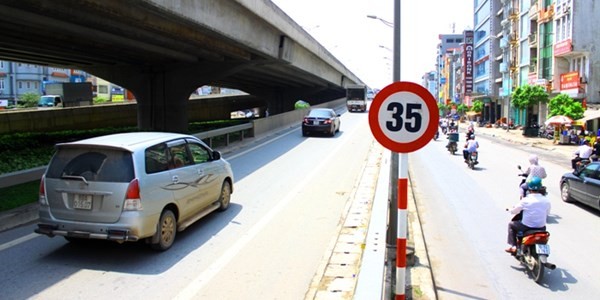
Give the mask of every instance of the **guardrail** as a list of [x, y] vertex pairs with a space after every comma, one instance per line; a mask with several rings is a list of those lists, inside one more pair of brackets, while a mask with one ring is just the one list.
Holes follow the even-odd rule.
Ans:
[[[204, 140], [212, 149], [214, 138], [225, 136], [225, 146], [229, 146], [230, 141], [231, 134], [240, 134], [242, 140], [247, 137], [253, 137], [264, 134], [269, 131], [288, 126], [292, 124], [300, 124], [301, 117], [306, 113], [306, 109], [301, 109], [279, 114], [266, 118], [256, 119], [249, 123], [242, 124], [208, 131], [194, 134], [192, 135]], [[46, 166], [42, 166], [36, 168], [8, 173], [0, 175], [0, 188], [3, 188], [37, 180], [39, 180], [45, 171]], [[327, 107], [331, 108], [340, 107], [345, 104], [345, 98], [314, 106], [315, 107]]]

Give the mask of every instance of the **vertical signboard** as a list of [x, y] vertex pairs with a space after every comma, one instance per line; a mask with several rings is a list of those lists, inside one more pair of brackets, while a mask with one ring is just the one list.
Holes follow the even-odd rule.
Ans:
[[464, 76], [463, 78], [464, 82], [464, 86], [463, 95], [470, 95], [473, 91], [473, 58], [474, 50], [473, 46], [474, 32], [471, 30], [465, 30], [464, 33], [463, 56], [463, 72]]

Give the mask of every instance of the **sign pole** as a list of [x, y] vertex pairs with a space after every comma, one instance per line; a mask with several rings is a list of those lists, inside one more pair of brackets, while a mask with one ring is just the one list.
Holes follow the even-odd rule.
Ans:
[[[392, 196], [395, 200], [398, 210], [390, 209], [391, 214], [389, 220], [395, 220], [396, 226], [389, 225], [393, 228], [397, 226], [396, 233], [397, 240], [396, 243], [396, 272], [395, 291], [396, 299], [401, 300], [405, 299], [406, 246], [407, 220], [406, 215], [407, 203], [406, 199], [407, 195], [406, 188], [407, 176], [402, 176], [406, 171], [407, 153], [402, 154], [403, 163], [400, 164], [398, 152], [392, 152], [391, 161], [392, 173], [391, 183], [398, 182], [396, 189], [392, 188], [393, 193]], [[394, 0], [394, 62], [394, 82], [401, 82], [401, 4], [400, 0]], [[393, 200], [392, 203], [391, 209], [395, 206]]]

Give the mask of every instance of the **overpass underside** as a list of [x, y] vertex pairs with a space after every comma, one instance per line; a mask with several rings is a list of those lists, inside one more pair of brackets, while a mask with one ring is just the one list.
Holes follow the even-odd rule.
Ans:
[[35, 64], [83, 70], [128, 89], [135, 95], [138, 105], [138, 126], [145, 130], [186, 132], [188, 121], [188, 100], [191, 93], [200, 86], [207, 85], [237, 89], [258, 97], [265, 102], [272, 115], [293, 109], [293, 103], [300, 99], [317, 104], [344, 97], [344, 86], [361, 81], [275, 5], [269, 1], [235, 0], [200, 0], [192, 1], [146, 0], [113, 1], [97, 0], [16, 0], [0, 2], [0, 29], [3, 33], [0, 43], [0, 59]]

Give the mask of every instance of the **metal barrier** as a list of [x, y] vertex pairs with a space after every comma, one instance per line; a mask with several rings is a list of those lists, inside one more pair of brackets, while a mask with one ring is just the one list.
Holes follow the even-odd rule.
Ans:
[[356, 287], [353, 299], [359, 300], [384, 299], [388, 299], [385, 294], [386, 276], [386, 242], [388, 211], [388, 191], [390, 179], [389, 173], [390, 167], [390, 151], [384, 151], [384, 155], [381, 164], [372, 207], [370, 220], [366, 240]]

